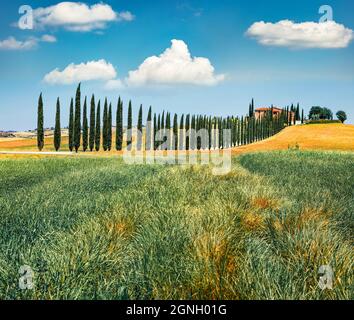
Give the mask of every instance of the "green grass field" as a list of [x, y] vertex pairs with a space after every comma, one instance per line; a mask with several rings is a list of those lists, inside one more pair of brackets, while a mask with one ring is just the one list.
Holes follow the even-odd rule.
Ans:
[[[209, 167], [143, 166], [128, 166], [119, 159], [108, 158], [34, 159], [0, 160], [0, 299], [353, 299], [354, 170], [354, 153], [282, 151], [244, 155], [234, 158], [232, 172], [225, 176], [213, 176]], [[19, 290], [19, 267], [29, 265], [34, 271], [35, 290]], [[333, 290], [322, 291], [318, 285], [319, 277], [318, 270], [323, 265], [330, 265], [334, 271]]]

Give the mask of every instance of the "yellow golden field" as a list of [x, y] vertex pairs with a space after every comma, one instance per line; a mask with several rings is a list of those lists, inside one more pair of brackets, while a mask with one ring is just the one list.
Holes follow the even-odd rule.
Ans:
[[325, 150], [348, 151], [354, 151], [354, 125], [334, 124], [316, 124], [312, 125], [305, 125], [288, 127], [276, 135], [268, 139], [253, 144], [240, 147], [234, 149], [232, 154], [238, 154], [252, 152], [278, 150], [286, 150], [298, 146], [300, 150]]

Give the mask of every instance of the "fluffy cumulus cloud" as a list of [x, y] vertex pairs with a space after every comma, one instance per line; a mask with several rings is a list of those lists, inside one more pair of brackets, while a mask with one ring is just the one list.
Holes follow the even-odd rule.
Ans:
[[78, 65], [72, 64], [68, 65], [65, 69], [61, 71], [58, 68], [45, 75], [44, 80], [46, 83], [53, 84], [71, 84], [85, 81], [98, 80], [106, 81], [115, 79], [117, 77], [117, 73], [113, 65], [102, 59], [97, 61], [90, 61], [86, 63], [76, 64]]
[[43, 8], [35, 9], [33, 12], [35, 27], [62, 27], [71, 31], [79, 31], [83, 32], [102, 29], [106, 28], [107, 24], [114, 21], [132, 21], [135, 17], [129, 12], [115, 12], [110, 5], [102, 3], [95, 4], [90, 6], [84, 3], [78, 2], [62, 2], [55, 5]]
[[137, 70], [130, 71], [128, 77], [124, 80], [127, 86], [162, 85], [186, 84], [201, 85], [215, 85], [224, 79], [225, 75], [222, 74], [218, 75], [215, 74], [215, 69], [207, 58], [199, 57], [192, 57], [185, 42], [180, 40], [172, 40], [172, 46], [164, 51], [160, 56], [152, 56], [148, 58], [139, 66]]
[[27, 50], [31, 49], [37, 45], [37, 40], [35, 39], [29, 39], [22, 41], [18, 40], [15, 38], [11, 36], [4, 40], [0, 41], [0, 49], [3, 50]]
[[250, 37], [254, 38], [261, 44], [267, 46], [272, 46], [296, 48], [300, 49], [315, 48], [328, 49], [343, 48], [347, 47], [354, 38], [353, 30], [349, 29], [344, 26], [333, 21], [329, 21], [320, 23], [312, 22], [297, 23], [287, 20], [283, 20], [276, 23], [256, 22], [249, 28], [246, 34]]
[[0, 50], [7, 50], [20, 51], [29, 50], [35, 48], [39, 42], [48, 42], [52, 43], [57, 41], [55, 37], [51, 35], [43, 35], [41, 38], [31, 37], [25, 40], [21, 41], [22, 40], [17, 40], [16, 38], [11, 36], [4, 40], [0, 41]]
[[41, 37], [41, 41], [46, 42], [53, 43], [57, 41], [56, 37], [52, 35], [44, 35]]

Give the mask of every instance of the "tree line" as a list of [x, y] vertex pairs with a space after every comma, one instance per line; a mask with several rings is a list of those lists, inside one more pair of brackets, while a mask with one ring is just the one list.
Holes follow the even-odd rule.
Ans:
[[[292, 125], [297, 121], [304, 120], [304, 112], [301, 117], [299, 105], [284, 108], [279, 115], [273, 116], [273, 106], [261, 117], [255, 117], [254, 100], [252, 99], [248, 115], [239, 117], [232, 116], [224, 117], [219, 117], [203, 115], [182, 114], [180, 117], [164, 111], [160, 114], [152, 113], [152, 106], [148, 111], [145, 128], [145, 135], [143, 135], [143, 106], [140, 105], [135, 137], [137, 150], [141, 151], [164, 150], [183, 150], [222, 149], [245, 145], [268, 138], [276, 134], [286, 126]], [[70, 151], [78, 152], [81, 147], [84, 152], [101, 150], [110, 151], [114, 148], [118, 151], [122, 151], [124, 143], [130, 151], [133, 144], [133, 111], [132, 102], [129, 101], [127, 111], [127, 122], [126, 133], [124, 142], [123, 109], [123, 101], [119, 96], [115, 116], [115, 143], [113, 147], [113, 113], [112, 104], [105, 99], [103, 103], [103, 118], [101, 122], [101, 101], [96, 102], [94, 94], [91, 98], [89, 109], [87, 98], [85, 97], [81, 115], [81, 84], [77, 88], [75, 98], [70, 100], [68, 135], [68, 146]], [[37, 132], [38, 150], [42, 150], [44, 146], [44, 123], [42, 94], [40, 94], [38, 105], [38, 115]], [[57, 152], [61, 147], [60, 101], [58, 97], [56, 105], [56, 112], [54, 134], [54, 147]]]

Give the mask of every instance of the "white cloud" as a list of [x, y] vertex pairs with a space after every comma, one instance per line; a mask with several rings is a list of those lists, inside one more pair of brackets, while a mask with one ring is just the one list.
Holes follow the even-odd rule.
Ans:
[[125, 80], [125, 85], [134, 87], [138, 86], [162, 84], [163, 85], [185, 84], [202, 85], [215, 85], [224, 80], [225, 76], [224, 74], [217, 75], [214, 73], [215, 69], [207, 58], [197, 57], [192, 57], [185, 42], [180, 40], [172, 40], [172, 46], [164, 51], [160, 56], [152, 56], [148, 58], [139, 66], [137, 70], [130, 71], [128, 76]]
[[0, 50], [12, 50], [23, 51], [32, 49], [36, 47], [39, 42], [47, 42], [52, 43], [57, 41], [55, 37], [51, 35], [43, 35], [41, 38], [31, 37], [25, 40], [21, 41], [11, 36], [4, 40], [0, 41]]
[[68, 65], [62, 72], [58, 68], [45, 75], [44, 81], [50, 84], [71, 84], [80, 82], [84, 81], [97, 80], [101, 80], [106, 81], [114, 79], [117, 77], [117, 73], [113, 65], [107, 62], [103, 59], [96, 61], [90, 61], [86, 63], [82, 63], [77, 65], [73, 64]]
[[95, 4], [90, 6], [84, 3], [78, 2], [62, 2], [55, 5], [44, 8], [35, 9], [33, 12], [35, 27], [62, 27], [71, 31], [79, 31], [84, 32], [106, 28], [107, 24], [114, 21], [132, 21], [135, 17], [129, 12], [115, 12], [110, 5], [102, 3]]
[[105, 90], [115, 90], [124, 89], [125, 87], [123, 82], [119, 79], [113, 79], [108, 81], [107, 81], [104, 87]]
[[296, 48], [300, 49], [315, 48], [330, 49], [347, 47], [354, 38], [353, 30], [349, 29], [344, 26], [333, 21], [329, 21], [321, 23], [312, 22], [296, 23], [289, 20], [283, 20], [276, 23], [266, 23], [262, 21], [254, 23], [245, 34], [256, 39], [261, 44], [267, 46], [272, 46]]
[[15, 39], [15, 38], [11, 36], [6, 39], [1, 41], [0, 42], [0, 50], [29, 50], [35, 47], [36, 46], [38, 41], [36, 39], [32, 38], [30, 38], [24, 41], [20, 41]]
[[52, 43], [57, 42], [57, 40], [55, 36], [51, 35], [44, 35], [41, 37], [41, 41], [46, 42]]

